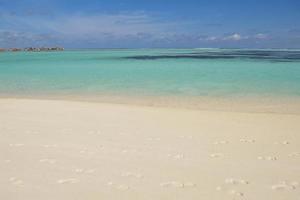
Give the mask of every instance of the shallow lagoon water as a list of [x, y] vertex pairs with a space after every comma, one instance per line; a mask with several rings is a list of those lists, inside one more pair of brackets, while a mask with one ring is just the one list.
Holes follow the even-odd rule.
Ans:
[[38, 95], [72, 95], [93, 96], [110, 95], [154, 97], [159, 96], [192, 97], [226, 97], [230, 98], [241, 97], [257, 97], [261, 96], [292, 97], [298, 98], [300, 94], [300, 50], [258, 50], [224, 49], [97, 49], [95, 50], [69, 50], [61, 52], [10, 52], [0, 53], [0, 95], [9, 95], [33, 96]]

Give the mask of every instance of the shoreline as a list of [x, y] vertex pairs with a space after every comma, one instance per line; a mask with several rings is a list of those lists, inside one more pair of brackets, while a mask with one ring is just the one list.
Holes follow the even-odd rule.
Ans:
[[0, 99], [19, 99], [24, 100], [28, 99], [37, 100], [52, 100], [61, 101], [82, 102], [86, 102], [104, 104], [129, 105], [145, 107], [171, 108], [175, 109], [179, 109], [213, 111], [257, 113], [268, 113], [291, 114], [300, 115], [300, 97], [245, 97], [230, 98], [224, 97], [194, 97], [172, 96], [148, 96], [116, 95], [36, 95], [32, 96], [26, 95], [4, 95], [0, 95]]

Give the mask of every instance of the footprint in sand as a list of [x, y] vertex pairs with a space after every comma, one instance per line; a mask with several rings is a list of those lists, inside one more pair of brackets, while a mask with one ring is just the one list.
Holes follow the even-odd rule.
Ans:
[[255, 143], [256, 140], [252, 139], [240, 139], [240, 142], [245, 143]]
[[193, 136], [179, 136], [179, 138], [184, 139], [193, 139]]
[[73, 178], [70, 178], [66, 179], [61, 179], [57, 180], [57, 183], [60, 184], [72, 184], [77, 183], [80, 181], [77, 179]]
[[164, 182], [160, 183], [160, 186], [163, 187], [168, 187], [183, 188], [189, 188], [196, 187], [196, 184], [191, 182], [182, 182], [174, 181], [170, 181], [168, 182]]
[[95, 172], [97, 170], [93, 169], [84, 169], [78, 168], [74, 170], [74, 172], [79, 173], [91, 174]]
[[249, 183], [249, 181], [242, 179], [240, 179], [228, 178], [224, 180], [225, 184], [230, 184], [234, 185], [241, 184], [248, 185]]
[[136, 153], [139, 151], [136, 149], [122, 149], [121, 152], [123, 154], [132, 153]]
[[216, 141], [212, 144], [218, 145], [222, 145], [227, 144], [230, 142], [223, 140], [221, 141]]
[[56, 160], [54, 159], [43, 158], [45, 159], [41, 159], [38, 161], [42, 163], [55, 164], [56, 162]]
[[295, 152], [291, 153], [287, 156], [292, 157], [296, 157], [300, 156], [300, 153], [298, 152]]
[[257, 159], [260, 160], [274, 161], [278, 160], [279, 159], [275, 156], [258, 156]]
[[250, 184], [249, 181], [242, 179], [231, 178], [227, 178], [224, 180], [224, 184], [226, 184], [222, 186], [218, 186], [217, 185], [216, 190], [222, 192], [220, 191], [227, 192], [227, 194], [236, 196], [243, 197], [244, 195], [244, 193], [239, 191], [237, 191], [233, 188], [231, 188], [229, 187], [233, 187], [233, 185], [246, 185]]
[[147, 140], [152, 141], [160, 141], [162, 139], [158, 137], [154, 138], [150, 137], [152, 138], [147, 138]]
[[244, 195], [244, 193], [234, 190], [229, 190], [228, 193], [229, 194], [231, 195], [243, 197]]
[[299, 182], [295, 181], [281, 181], [277, 184], [275, 184], [271, 186], [271, 189], [274, 190], [294, 190], [298, 188], [299, 184]]
[[185, 158], [184, 154], [168, 154], [167, 157], [177, 160], [180, 160]]
[[49, 148], [56, 148], [57, 146], [57, 144], [45, 144], [43, 145], [42, 146], [42, 147]]
[[212, 153], [214, 154], [210, 154], [210, 157], [214, 158], [218, 158], [223, 157], [223, 154], [221, 153]]
[[15, 177], [11, 177], [10, 179], [9, 177], [9, 181], [14, 185], [19, 186], [23, 186], [23, 181], [22, 180]]
[[79, 151], [81, 152], [78, 153], [82, 154], [86, 154], [91, 156], [95, 154], [97, 152], [91, 151], [90, 151], [86, 148], [83, 149]]
[[143, 178], [143, 175], [139, 174], [139, 173], [125, 172], [126, 173], [122, 173], [121, 176], [124, 177], [131, 177], [139, 179]]
[[130, 189], [130, 187], [126, 185], [121, 185], [117, 186], [117, 189], [120, 190], [126, 190]]
[[126, 190], [129, 190], [131, 188], [129, 186], [121, 184], [122, 185], [114, 184], [113, 182], [109, 182], [108, 181], [107, 186], [115, 188], [119, 190], [124, 190], [122, 191]]
[[289, 145], [291, 143], [288, 141], [284, 141], [280, 142], [274, 142], [275, 145]]

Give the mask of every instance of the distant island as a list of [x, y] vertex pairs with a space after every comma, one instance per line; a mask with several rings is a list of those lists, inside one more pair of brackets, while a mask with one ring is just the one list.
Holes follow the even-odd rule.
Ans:
[[62, 47], [28, 47], [26, 48], [0, 48], [0, 52], [10, 51], [11, 52], [26, 51], [33, 52], [48, 51], [62, 51], [65, 49]]

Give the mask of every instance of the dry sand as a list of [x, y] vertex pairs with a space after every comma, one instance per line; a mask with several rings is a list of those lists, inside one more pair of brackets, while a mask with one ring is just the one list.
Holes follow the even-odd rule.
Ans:
[[81, 199], [92, 200], [96, 199], [161, 200], [227, 199], [272, 200], [299, 200], [300, 194], [300, 115], [267, 113], [243, 113], [224, 111], [207, 111], [96, 103], [50, 100], [0, 99], [0, 199], [7, 200], [69, 200]]

